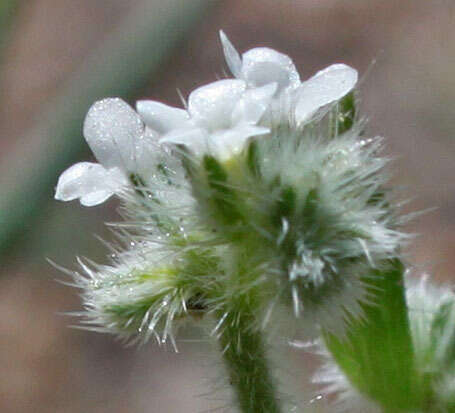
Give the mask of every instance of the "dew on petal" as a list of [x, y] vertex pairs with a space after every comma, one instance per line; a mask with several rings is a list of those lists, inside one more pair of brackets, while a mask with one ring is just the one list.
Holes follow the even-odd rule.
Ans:
[[160, 102], [149, 100], [144, 100], [136, 102], [136, 108], [140, 116], [147, 126], [160, 134], [164, 134], [169, 132], [173, 129], [181, 127], [189, 118], [188, 113], [183, 109], [169, 106]]
[[308, 120], [316, 111], [324, 106], [334, 102], [341, 98], [351, 91], [357, 82], [358, 75], [356, 70], [344, 64], [334, 64], [321, 71], [306, 81], [299, 87], [298, 94], [298, 99], [295, 111], [296, 121], [302, 123]]
[[107, 98], [93, 104], [85, 118], [83, 132], [86, 139], [98, 161], [106, 168], [116, 167], [126, 170], [130, 170], [132, 162], [134, 158], [134, 144], [137, 138], [143, 134], [144, 130], [144, 125], [137, 114], [132, 107], [122, 100], [118, 98]]
[[188, 109], [192, 117], [197, 124], [211, 130], [228, 128], [230, 125], [231, 114], [236, 104], [246, 89], [246, 85], [244, 81], [235, 79], [224, 79], [198, 88], [190, 94], [188, 104]]
[[242, 77], [248, 84], [256, 87], [275, 82], [278, 84], [278, 91], [282, 91], [285, 88], [289, 87], [294, 88], [300, 86], [300, 77], [291, 58], [286, 55], [269, 48], [263, 47], [250, 49], [242, 55], [243, 60], [242, 69]]

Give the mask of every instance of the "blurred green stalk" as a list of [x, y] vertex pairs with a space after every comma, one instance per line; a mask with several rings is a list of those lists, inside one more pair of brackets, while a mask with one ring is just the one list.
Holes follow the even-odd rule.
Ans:
[[9, 30], [11, 27], [12, 23], [15, 13], [19, 6], [17, 0], [0, 0], [0, 53], [2, 53], [7, 39]]
[[75, 161], [85, 144], [81, 134], [82, 122], [89, 107], [94, 101], [107, 96], [130, 97], [141, 88], [187, 34], [217, 0], [168, 0], [164, 1], [152, 0], [137, 6], [124, 22], [87, 60], [81, 69], [70, 80], [65, 90], [44, 109], [37, 124], [25, 136], [20, 139], [15, 151], [2, 159], [0, 167], [0, 257], [10, 250], [18, 236], [32, 230], [32, 218], [39, 216], [40, 206], [53, 197], [53, 192], [59, 173]]

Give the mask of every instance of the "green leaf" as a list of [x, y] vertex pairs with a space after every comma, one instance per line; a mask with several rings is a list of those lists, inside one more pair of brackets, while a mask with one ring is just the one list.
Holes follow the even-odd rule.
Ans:
[[364, 281], [371, 296], [371, 303], [362, 304], [364, 315], [362, 321], [352, 318], [346, 335], [343, 339], [327, 332], [324, 335], [326, 345], [340, 368], [346, 375], [353, 386], [363, 394], [379, 403], [386, 412], [412, 411], [421, 407], [423, 395], [419, 378], [416, 372], [405, 297], [405, 290], [403, 281], [404, 265], [396, 258], [385, 263], [382, 269], [373, 270], [371, 275], [364, 277]]

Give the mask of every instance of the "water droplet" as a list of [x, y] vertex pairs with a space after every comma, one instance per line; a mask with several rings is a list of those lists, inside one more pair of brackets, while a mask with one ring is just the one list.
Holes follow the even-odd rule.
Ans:
[[323, 399], [323, 395], [317, 395], [317, 396], [312, 399], [311, 399], [309, 403], [311, 404], [322, 401]]

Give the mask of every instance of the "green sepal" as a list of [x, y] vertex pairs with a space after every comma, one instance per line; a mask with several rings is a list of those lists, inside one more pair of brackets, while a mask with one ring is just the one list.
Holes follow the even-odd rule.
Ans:
[[332, 139], [350, 130], [354, 124], [356, 117], [356, 97], [353, 91], [342, 98], [336, 105], [334, 110], [330, 113], [329, 122], [329, 135]]
[[[153, 192], [149, 190], [143, 178], [138, 173], [130, 173], [129, 179], [134, 188], [135, 193], [139, 196], [139, 201], [144, 208], [148, 208], [150, 211], [150, 217], [155, 223], [159, 229], [166, 233], [172, 234], [174, 237], [179, 238], [179, 227], [168, 214], [159, 213], [160, 208], [154, 208], [162, 204], [160, 200]], [[158, 169], [161, 173], [165, 172], [160, 169], [160, 165], [158, 165]]]
[[304, 227], [309, 227], [319, 220], [315, 219], [317, 218], [317, 212], [319, 197], [317, 189], [313, 187], [308, 193], [305, 200], [302, 213], [302, 220]]
[[360, 319], [351, 317], [346, 335], [342, 338], [328, 332], [323, 335], [325, 343], [339, 367], [346, 375], [352, 385], [361, 393], [380, 404], [385, 412], [405, 412], [417, 410], [421, 408], [424, 396], [421, 381], [416, 371], [413, 348], [408, 317], [403, 276], [404, 272], [404, 266], [397, 258], [383, 263], [381, 269], [372, 270], [371, 274], [363, 279], [370, 297], [370, 302], [361, 304], [364, 316]]
[[356, 115], [356, 101], [355, 96], [353, 91], [341, 99], [338, 105], [337, 127], [337, 131], [339, 135], [343, 134], [352, 128]]
[[160, 203], [160, 201], [155, 197], [153, 195], [147, 188], [147, 186], [145, 182], [141, 176], [137, 173], [130, 173], [129, 178], [133, 186], [135, 191], [140, 197], [147, 198], [151, 199], [153, 202]]
[[281, 227], [283, 219], [289, 219], [295, 211], [297, 198], [295, 190], [292, 186], [285, 186], [281, 191], [281, 193], [276, 204], [275, 211], [272, 215], [272, 223]]
[[242, 215], [237, 207], [238, 203], [238, 200], [234, 190], [229, 187], [228, 182], [228, 174], [224, 168], [217, 159], [209, 155], [205, 155], [203, 159], [203, 166], [206, 172], [208, 185], [212, 191], [210, 195], [209, 200], [214, 207], [215, 217], [219, 219], [226, 224], [231, 224], [242, 219]]
[[[141, 333], [140, 329], [145, 325], [144, 320], [149, 318], [150, 313], [157, 316], [157, 324], [153, 329], [159, 334], [164, 330], [166, 323], [181, 319], [189, 315], [203, 316], [207, 311], [206, 296], [210, 291], [210, 281], [213, 274], [219, 267], [219, 260], [211, 248], [190, 248], [182, 253], [175, 264], [130, 273], [118, 278], [114, 277], [100, 284], [97, 288], [106, 290], [106, 294], [110, 295], [110, 289], [114, 288], [116, 292], [110, 301], [105, 303], [101, 311], [105, 314], [112, 324], [130, 335]], [[122, 290], [126, 291], [124, 296], [118, 292]], [[180, 242], [180, 247], [184, 248], [184, 244]], [[131, 293], [136, 290], [136, 294]], [[124, 299], [125, 295], [129, 299]]]
[[260, 175], [259, 158], [259, 153], [258, 145], [256, 141], [251, 141], [248, 146], [246, 154], [246, 162], [249, 170], [254, 177], [258, 177]]

